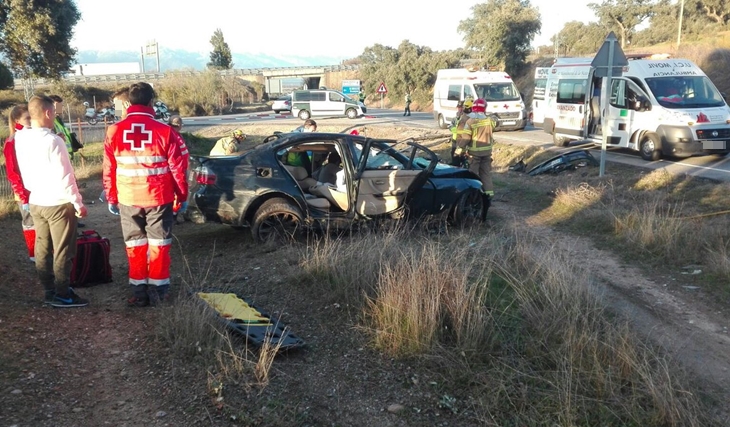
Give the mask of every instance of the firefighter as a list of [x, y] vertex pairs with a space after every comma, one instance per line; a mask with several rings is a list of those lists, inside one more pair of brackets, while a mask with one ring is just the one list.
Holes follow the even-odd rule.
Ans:
[[240, 151], [240, 146], [241, 142], [245, 140], [246, 136], [242, 130], [237, 129], [232, 132], [231, 136], [222, 138], [218, 140], [213, 148], [208, 155], [212, 156], [216, 156], [231, 155], [235, 154]]
[[496, 125], [495, 117], [486, 115], [486, 110], [487, 104], [485, 100], [480, 98], [475, 100], [472, 107], [472, 112], [468, 114], [462, 130], [458, 130], [457, 139], [457, 147], [455, 151], [455, 155], [467, 154], [469, 161], [469, 170], [478, 175], [482, 183], [482, 189], [487, 196], [491, 199], [494, 194], [494, 190], [491, 176], [492, 150], [494, 142], [493, 137], [493, 130]]
[[454, 154], [457, 148], [457, 139], [459, 130], [463, 129], [467, 119], [472, 110], [473, 101], [471, 97], [467, 97], [464, 101], [460, 101], [457, 105], [457, 116], [452, 120], [450, 129], [452, 133], [451, 166], [464, 167], [466, 159], [465, 154], [458, 155]]
[[[134, 294], [128, 301], [130, 306], [144, 307], [165, 300], [168, 295], [170, 280], [170, 249], [172, 240], [173, 200], [187, 200], [188, 188], [184, 171], [186, 167], [181, 149], [185, 144], [171, 127], [155, 120], [153, 106], [155, 93], [151, 85], [141, 82], [130, 86], [127, 117], [108, 129], [104, 144], [103, 181], [110, 213], [121, 216], [122, 229], [129, 265], [129, 282]], [[185, 212], [188, 202], [183, 202], [179, 213]]]

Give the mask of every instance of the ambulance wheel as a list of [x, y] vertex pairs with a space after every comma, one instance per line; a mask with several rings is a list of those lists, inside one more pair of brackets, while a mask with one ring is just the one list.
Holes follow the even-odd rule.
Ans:
[[311, 116], [310, 112], [306, 110], [300, 110], [298, 114], [298, 117], [302, 120], [306, 120], [310, 118]]
[[641, 142], [640, 147], [640, 152], [641, 156], [644, 160], [651, 161], [656, 161], [661, 159], [660, 143], [660, 139], [658, 135], [651, 133], [644, 136]]
[[438, 124], [439, 128], [443, 129], [447, 129], [449, 123], [446, 122], [444, 116], [440, 114], [439, 113], [438, 120]]
[[569, 144], [570, 140], [563, 137], [560, 137], [553, 133], [553, 142], [555, 146], [562, 147], [567, 147]]
[[300, 209], [287, 200], [282, 198], [275, 198], [266, 201], [259, 207], [254, 216], [252, 227], [252, 233], [255, 240], [263, 242], [289, 242], [295, 240], [299, 235], [303, 228], [303, 216]]

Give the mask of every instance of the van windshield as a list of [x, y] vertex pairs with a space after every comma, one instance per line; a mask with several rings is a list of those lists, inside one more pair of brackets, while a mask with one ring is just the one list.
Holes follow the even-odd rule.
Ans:
[[725, 105], [724, 99], [711, 82], [706, 76], [676, 76], [672, 77], [648, 78], [645, 80], [650, 90], [661, 106], [672, 109], [692, 108], [720, 107]]
[[521, 99], [518, 91], [512, 82], [507, 82], [503, 83], [476, 84], [474, 85], [477, 97], [483, 99], [488, 102], [501, 101], [518, 101]]

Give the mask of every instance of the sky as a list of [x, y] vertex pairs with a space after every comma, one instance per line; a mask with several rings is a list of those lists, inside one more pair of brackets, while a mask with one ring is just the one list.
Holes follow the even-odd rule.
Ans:
[[[127, 0], [120, 2], [108, 2], [101, 0], [74, 0], [82, 16], [76, 27], [71, 45], [80, 50], [121, 51], [138, 51], [152, 39], [162, 47], [207, 53], [213, 49], [209, 39], [218, 27], [233, 53], [266, 53], [273, 56], [305, 55], [350, 58], [360, 55], [365, 48], [377, 44], [396, 47], [404, 40], [436, 50], [456, 49], [464, 46], [463, 36], [457, 32], [459, 22], [472, 16], [471, 7], [484, 1], [468, 0], [441, 3], [424, 0], [369, 0], [365, 2], [335, 2], [331, 0], [276, 0], [272, 1], [248, 0], [184, 0], [176, 2], [148, 0]], [[595, 19], [587, 5], [591, 0], [531, 0], [531, 4], [539, 9], [542, 20], [542, 31], [533, 42], [533, 46], [550, 44], [550, 38], [562, 28], [565, 23], [576, 19], [585, 23]], [[123, 25], [133, 29], [125, 32], [119, 31]]]

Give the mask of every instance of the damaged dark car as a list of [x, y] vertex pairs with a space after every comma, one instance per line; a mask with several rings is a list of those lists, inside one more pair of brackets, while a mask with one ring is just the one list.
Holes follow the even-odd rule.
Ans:
[[467, 170], [442, 164], [435, 153], [411, 140], [401, 141], [374, 139], [356, 135], [335, 133], [290, 133], [271, 136], [263, 143], [236, 155], [191, 157], [189, 178], [190, 189], [189, 206], [186, 217], [194, 222], [214, 221], [238, 227], [250, 227], [255, 240], [265, 241], [274, 238], [292, 238], [309, 229], [347, 229], [360, 222], [381, 219], [421, 218], [441, 214], [450, 224], [463, 225], [484, 221], [489, 205], [489, 198], [482, 193], [479, 178]]

